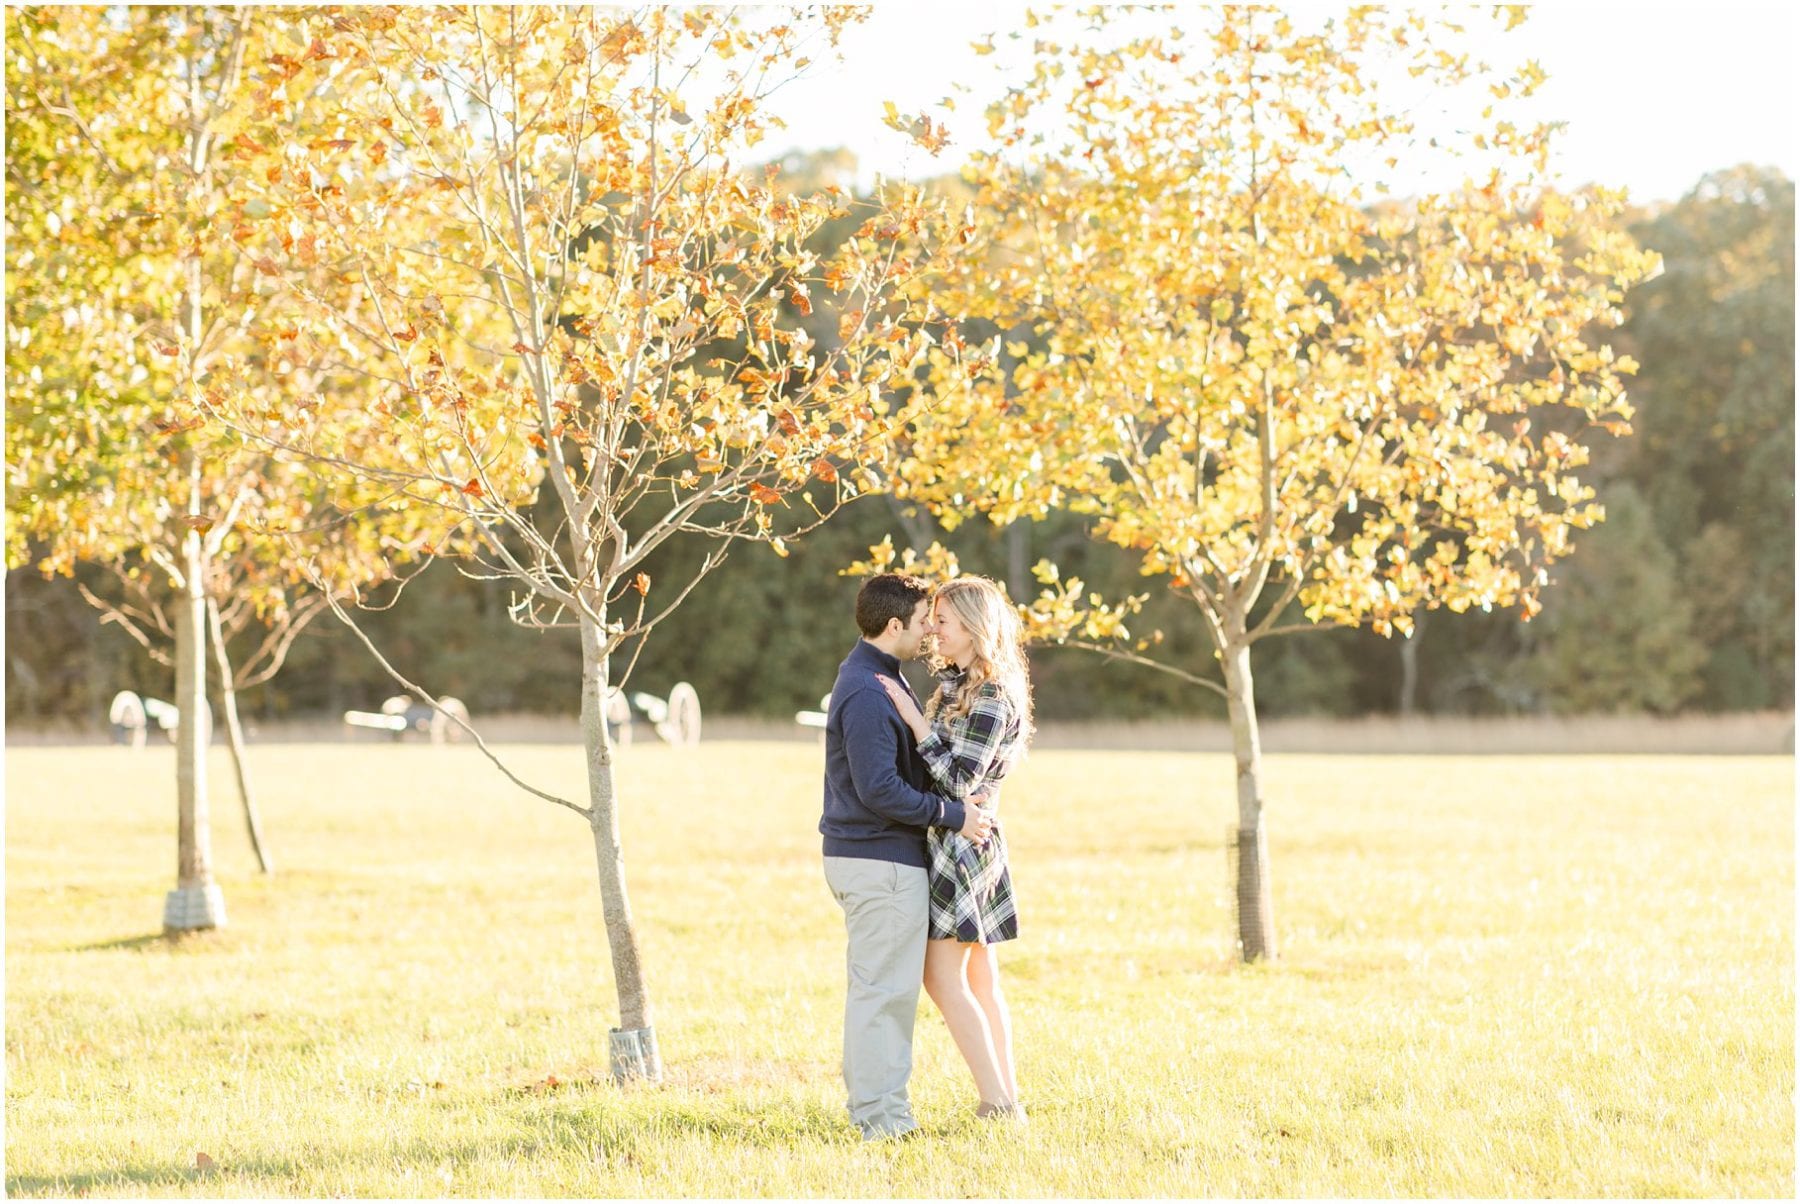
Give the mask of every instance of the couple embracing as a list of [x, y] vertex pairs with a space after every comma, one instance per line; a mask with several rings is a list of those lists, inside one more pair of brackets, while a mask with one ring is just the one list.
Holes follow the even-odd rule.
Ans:
[[[936, 588], [918, 577], [889, 573], [870, 578], [859, 591], [854, 612], [862, 637], [841, 666], [828, 705], [822, 832], [826, 881], [844, 912], [849, 944], [843, 1067], [851, 1118], [867, 1141], [903, 1135], [917, 1128], [907, 1094], [918, 991], [924, 985], [976, 1080], [978, 1116], [1023, 1120], [1013, 1066], [1011, 1022], [1000, 986], [994, 945], [1018, 935], [1004, 835], [996, 817], [1001, 782], [1021, 759], [1032, 730], [1030, 689], [1018, 616], [998, 586], [983, 577], [956, 578]], [[921, 656], [930, 640], [929, 662], [940, 682], [923, 706], [900, 673], [900, 662]]]

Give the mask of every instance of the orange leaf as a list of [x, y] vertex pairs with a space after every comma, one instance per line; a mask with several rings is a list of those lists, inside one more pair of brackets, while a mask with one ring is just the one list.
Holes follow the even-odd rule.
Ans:
[[461, 492], [477, 499], [481, 499], [485, 496], [483, 488], [478, 480], [472, 478], [462, 487]]
[[634, 577], [633, 588], [642, 596], [647, 596], [651, 583], [651, 576], [646, 573], [640, 572]]
[[776, 490], [760, 483], [751, 483], [750, 488], [751, 496], [758, 504], [767, 505], [778, 503], [782, 495]]

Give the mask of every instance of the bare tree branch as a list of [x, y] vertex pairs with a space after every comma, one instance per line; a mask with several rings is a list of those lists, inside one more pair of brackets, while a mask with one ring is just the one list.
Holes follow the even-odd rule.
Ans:
[[103, 600], [91, 592], [85, 584], [77, 582], [77, 587], [83, 598], [101, 614], [101, 624], [112, 623], [116, 624], [142, 646], [157, 663], [172, 668], [175, 661], [162, 644], [154, 640], [141, 628], [129, 618], [123, 608]]
[[333, 612], [358, 638], [395, 682], [467, 732], [483, 753], [513, 783], [533, 795], [573, 811], [585, 818], [589, 817], [589, 809], [578, 804], [541, 790], [520, 779], [489, 747], [476, 729], [460, 716], [444, 707], [436, 697], [410, 681], [397, 671], [362, 629], [326, 590], [323, 581], [314, 581], [315, 587], [319, 589]]
[[1209, 690], [1221, 697], [1229, 697], [1226, 688], [1220, 683], [1157, 660], [1113, 646], [1082, 641], [1067, 640], [1047, 646], [1075, 648], [1096, 653], [1112, 660], [1120, 660], [1154, 669], [1175, 677], [1183, 681]]

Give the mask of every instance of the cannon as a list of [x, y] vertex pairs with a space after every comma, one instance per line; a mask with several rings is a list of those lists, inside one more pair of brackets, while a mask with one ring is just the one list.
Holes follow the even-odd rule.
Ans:
[[465, 730], [449, 717], [453, 715], [464, 723], [468, 723], [469, 711], [459, 699], [447, 697], [440, 700], [441, 710], [416, 700], [408, 694], [394, 695], [384, 701], [379, 712], [345, 711], [344, 722], [352, 727], [389, 732], [393, 741], [399, 741], [409, 732], [424, 732], [433, 744], [462, 741]]
[[604, 717], [610, 742], [617, 747], [632, 744], [633, 724], [632, 704], [623, 691], [612, 687], [608, 692], [604, 712]]
[[[115, 695], [109, 706], [109, 721], [113, 741], [139, 750], [146, 746], [148, 727], [153, 722], [172, 744], [176, 738], [180, 723], [179, 708], [157, 698], [141, 697], [133, 691], [125, 690]], [[211, 741], [212, 716], [209, 702], [202, 702], [202, 744]]]
[[826, 729], [831, 696], [828, 692], [820, 700], [818, 710], [803, 710], [795, 713], [795, 720], [800, 726], [822, 730]]
[[665, 743], [682, 747], [696, 745], [700, 741], [702, 718], [697, 692], [690, 683], [677, 682], [666, 699], [644, 692], [626, 693], [618, 689], [610, 690], [604, 714], [614, 744], [625, 745], [631, 744], [634, 717], [641, 714]]
[[148, 716], [143, 700], [134, 692], [126, 690], [115, 695], [109, 707], [109, 720], [113, 742], [127, 745], [135, 749], [143, 749], [147, 741]]

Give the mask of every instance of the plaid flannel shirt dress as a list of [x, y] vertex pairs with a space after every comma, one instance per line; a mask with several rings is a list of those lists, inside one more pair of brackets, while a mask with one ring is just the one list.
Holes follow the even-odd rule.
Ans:
[[[929, 830], [929, 938], [989, 944], [1012, 939], [1019, 933], [1003, 830], [997, 819], [987, 844], [979, 848], [958, 832], [934, 827]], [[983, 683], [965, 716], [946, 722], [942, 713], [963, 686], [964, 675], [953, 667], [941, 674], [939, 712], [919, 750], [938, 786], [962, 800], [988, 790], [991, 809], [998, 797], [998, 785], [1020, 758], [1022, 719], [996, 683]]]

